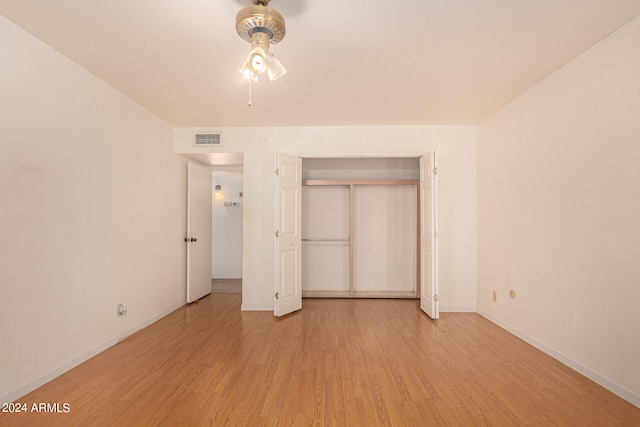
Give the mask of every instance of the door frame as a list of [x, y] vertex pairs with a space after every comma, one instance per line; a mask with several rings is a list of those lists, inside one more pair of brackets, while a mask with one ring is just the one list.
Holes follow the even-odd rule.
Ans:
[[[439, 319], [438, 241], [438, 184], [437, 175], [438, 163], [435, 151], [428, 151], [421, 156], [415, 157], [420, 163], [420, 174], [428, 172], [430, 185], [428, 194], [423, 193], [424, 188], [423, 179], [418, 180], [417, 203], [418, 214], [417, 219], [417, 243], [416, 247], [417, 255], [417, 284], [416, 289], [421, 302], [421, 309], [433, 319]], [[426, 211], [423, 203], [428, 196], [429, 215], [427, 219], [430, 243], [429, 262], [431, 268], [424, 268], [422, 248], [424, 245], [422, 233], [424, 228]], [[423, 170], [422, 163], [425, 158], [429, 158], [428, 171]], [[429, 286], [428, 301], [423, 301], [425, 286]], [[342, 182], [346, 180], [319, 180], [333, 183]], [[307, 180], [308, 184], [318, 180]], [[426, 273], [430, 277], [424, 277]], [[425, 282], [425, 278], [430, 279]]]

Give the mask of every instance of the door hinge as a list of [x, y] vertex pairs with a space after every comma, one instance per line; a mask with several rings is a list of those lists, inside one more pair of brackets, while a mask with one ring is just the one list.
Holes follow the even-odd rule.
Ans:
[[434, 295], [434, 301], [438, 301], [439, 300], [439, 296], [437, 295], [438, 294]]
[[275, 237], [279, 237], [279, 231], [276, 231], [275, 233]]
[[279, 175], [279, 171], [278, 167], [275, 171], [275, 174], [278, 175]]
[[438, 171], [437, 167], [434, 167], [433, 169], [433, 173], [436, 174], [438, 173]]
[[278, 299], [279, 299], [279, 294], [277, 291], [275, 294], [275, 298]]

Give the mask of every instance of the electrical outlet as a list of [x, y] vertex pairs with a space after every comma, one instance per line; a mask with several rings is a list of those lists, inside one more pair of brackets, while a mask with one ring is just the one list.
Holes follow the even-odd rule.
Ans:
[[117, 317], [125, 316], [127, 313], [127, 308], [126, 306], [122, 304], [118, 304], [117, 307]]
[[509, 292], [509, 296], [513, 299], [517, 298], [516, 297], [516, 293], [515, 290], [510, 290]]
[[492, 297], [494, 302], [498, 301], [497, 300], [497, 291], [494, 290], [493, 292], [493, 296]]

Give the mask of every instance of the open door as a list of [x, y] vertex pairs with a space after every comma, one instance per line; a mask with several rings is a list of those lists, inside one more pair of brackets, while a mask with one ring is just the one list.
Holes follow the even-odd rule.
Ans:
[[435, 152], [430, 152], [420, 158], [420, 253], [421, 283], [420, 300], [421, 309], [432, 319], [439, 319], [438, 285], [437, 274], [437, 211], [436, 207], [437, 197], [437, 168]]
[[300, 158], [280, 153], [277, 153], [276, 159], [276, 229], [275, 234], [276, 238], [275, 293], [274, 316], [282, 316], [302, 308], [301, 264], [301, 204], [302, 182], [302, 162]]
[[193, 302], [211, 293], [212, 209], [212, 171], [189, 161], [188, 166], [187, 186], [187, 234], [185, 240], [187, 247], [187, 303]]

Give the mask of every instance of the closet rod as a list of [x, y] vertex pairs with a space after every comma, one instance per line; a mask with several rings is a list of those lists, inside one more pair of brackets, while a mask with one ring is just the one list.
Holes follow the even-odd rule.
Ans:
[[327, 239], [317, 238], [315, 239], [303, 238], [302, 241], [315, 242], [349, 242], [349, 239]]
[[311, 186], [342, 186], [365, 185], [419, 185], [419, 180], [407, 180], [397, 179], [385, 180], [387, 179], [353, 180], [345, 179], [339, 180], [317, 179], [302, 180], [302, 185]]

